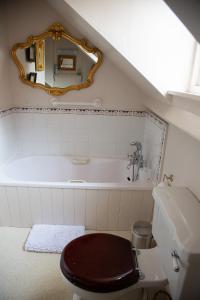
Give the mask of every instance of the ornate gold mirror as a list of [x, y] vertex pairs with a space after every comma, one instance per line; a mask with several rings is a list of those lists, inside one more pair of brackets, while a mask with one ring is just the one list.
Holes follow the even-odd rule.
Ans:
[[19, 76], [22, 81], [32, 87], [40, 88], [53, 95], [62, 95], [71, 90], [77, 90], [88, 87], [93, 83], [94, 75], [97, 70], [101, 65], [103, 56], [101, 51], [97, 48], [92, 48], [87, 45], [87, 41], [77, 39], [65, 31], [62, 25], [58, 23], [54, 23], [46, 32], [36, 36], [31, 36], [27, 38], [27, 42], [23, 43], [18, 43], [14, 45], [11, 52], [12, 57], [18, 68], [19, 72]]

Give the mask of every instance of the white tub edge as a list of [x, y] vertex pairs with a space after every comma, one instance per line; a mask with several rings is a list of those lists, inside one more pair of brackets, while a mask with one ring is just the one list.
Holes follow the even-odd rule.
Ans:
[[135, 182], [130, 184], [104, 183], [99, 183], [95, 182], [95, 183], [91, 182], [79, 183], [56, 182], [43, 182], [23, 181], [0, 181], [0, 186], [18, 187], [34, 187], [55, 188], [72, 189], [72, 188], [79, 189], [96, 189], [94, 190], [101, 189], [107, 189], [128, 190], [152, 190], [155, 185], [151, 182], [145, 181], [147, 182]]

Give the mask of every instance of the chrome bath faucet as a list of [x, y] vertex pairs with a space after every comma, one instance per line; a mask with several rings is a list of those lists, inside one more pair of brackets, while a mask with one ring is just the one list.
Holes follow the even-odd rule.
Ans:
[[142, 150], [142, 146], [141, 142], [136, 141], [132, 141], [130, 144], [131, 146], [135, 146], [136, 150], [131, 154], [128, 154], [129, 163], [127, 167], [129, 170], [132, 166], [132, 176], [131, 181], [135, 181], [138, 180], [139, 176], [139, 172], [140, 168], [143, 168], [144, 161], [143, 159]]

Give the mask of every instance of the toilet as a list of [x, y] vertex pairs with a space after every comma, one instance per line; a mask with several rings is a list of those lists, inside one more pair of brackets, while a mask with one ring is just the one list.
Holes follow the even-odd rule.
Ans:
[[73, 292], [73, 300], [96, 300], [126, 298], [126, 294], [140, 288], [156, 288], [163, 289], [168, 283], [170, 292], [174, 300], [199, 299], [200, 289], [197, 276], [200, 264], [200, 235], [198, 231], [200, 227], [200, 204], [191, 192], [185, 188], [165, 187], [156, 187], [153, 191], [153, 196], [155, 201], [153, 219], [153, 234], [158, 246], [151, 249], [133, 249], [130, 241], [118, 236], [105, 233], [100, 233], [88, 234], [75, 239], [66, 246], [62, 253], [60, 263], [61, 270], [65, 281]]

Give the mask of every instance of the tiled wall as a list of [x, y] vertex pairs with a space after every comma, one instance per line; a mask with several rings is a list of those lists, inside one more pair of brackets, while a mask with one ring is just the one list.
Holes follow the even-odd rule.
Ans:
[[129, 111], [118, 111], [84, 110], [57, 109], [23, 108], [14, 108], [6, 112], [0, 113], [1, 146], [0, 151], [0, 164], [14, 154], [23, 155], [59, 155], [86, 156], [120, 158], [126, 159], [128, 153], [132, 153], [134, 149], [130, 146], [130, 142], [134, 140], [142, 142], [143, 147], [143, 152], [144, 158], [147, 162], [147, 166], [151, 171], [151, 176], [153, 180], [158, 179], [160, 171], [161, 161], [166, 130], [166, 124], [158, 118], [150, 113]]
[[143, 142], [145, 119], [144, 117], [120, 116], [90, 115], [62, 114], [19, 113], [15, 113], [15, 126], [17, 141], [17, 151], [21, 154], [34, 154], [57, 155], [97, 156], [100, 157], [120, 157], [125, 158], [130, 149], [129, 148], [129, 143], [134, 139]]
[[0, 164], [1, 164], [7, 160], [12, 156], [13, 156], [16, 151], [15, 145], [14, 128], [14, 121], [13, 114], [9, 114], [4, 117], [0, 117]]
[[0, 226], [30, 227], [34, 224], [58, 224], [85, 225], [87, 229], [96, 230], [129, 230], [134, 222], [140, 219], [148, 221], [152, 221], [153, 199], [151, 195], [151, 191], [139, 191], [91, 190], [69, 189], [43, 188], [19, 187], [0, 187]]

